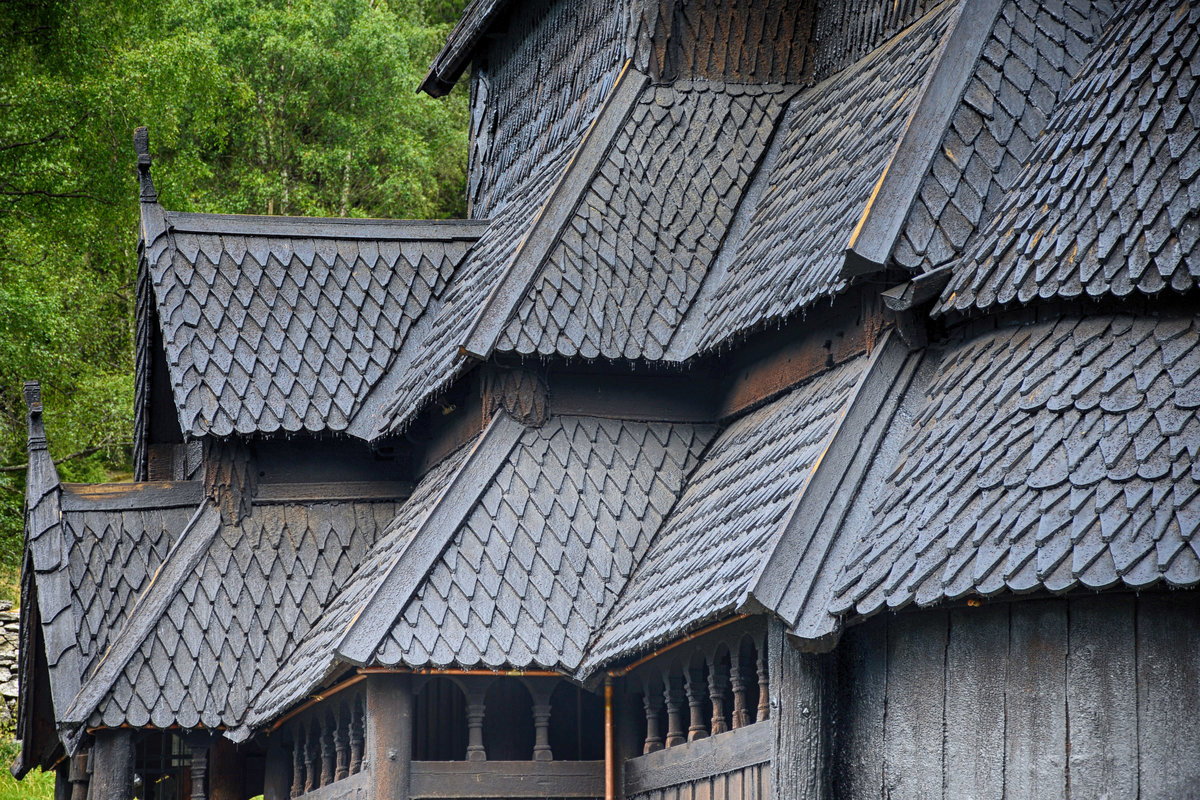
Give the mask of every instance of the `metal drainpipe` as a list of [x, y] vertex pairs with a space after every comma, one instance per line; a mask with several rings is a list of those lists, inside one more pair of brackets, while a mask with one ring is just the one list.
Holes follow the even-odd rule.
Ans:
[[616, 800], [615, 743], [613, 717], [613, 677], [606, 674], [604, 691], [605, 711], [605, 800]]

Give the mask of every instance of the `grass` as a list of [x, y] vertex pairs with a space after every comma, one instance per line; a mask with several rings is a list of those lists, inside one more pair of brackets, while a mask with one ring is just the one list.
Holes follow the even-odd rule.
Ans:
[[0, 800], [49, 800], [53, 799], [55, 778], [53, 773], [44, 773], [39, 770], [34, 770], [21, 781], [16, 781], [11, 775], [8, 768], [18, 753], [19, 745], [14, 741], [5, 738], [0, 744]]

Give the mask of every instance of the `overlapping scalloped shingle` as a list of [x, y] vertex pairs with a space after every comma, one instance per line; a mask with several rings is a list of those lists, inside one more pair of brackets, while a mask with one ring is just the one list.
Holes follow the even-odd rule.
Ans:
[[240, 524], [223, 526], [127, 664], [91, 717], [90, 724], [114, 727], [121, 725], [188, 728], [239, 725], [251, 701], [321, 615], [327, 603], [348, 578], [396, 512], [394, 502], [345, 502], [304, 505], [257, 505]]
[[382, 578], [398, 557], [422, 520], [439, 497], [452, 476], [471, 451], [471, 447], [465, 446], [432, 468], [418, 483], [376, 544], [365, 556], [349, 578], [339, 586], [338, 593], [316, 623], [309, 630], [291, 654], [254, 698], [245, 723], [253, 727], [270, 720], [304, 697], [326, 679], [336, 666], [335, 647], [350, 621], [358, 615]]
[[781, 86], [750, 86], [698, 81], [646, 87], [612, 144], [537, 278], [500, 337], [496, 348], [530, 354], [617, 358], [662, 358], [716, 256], [743, 194], [769, 140], [785, 96]]
[[702, 351], [795, 313], [818, 298], [838, 294], [848, 283], [840, 275], [847, 243], [899, 139], [956, 12], [954, 2], [945, 2], [862, 60], [794, 98], [784, 119], [779, 155], [736, 254], [713, 293], [713, 301], [705, 312], [697, 349]]
[[592, 667], [653, 647], [734, 610], [768, 553], [804, 484], [823, 451], [869, 358], [864, 355], [812, 379], [782, 397], [734, 422], [715, 439], [687, 484], [680, 499], [590, 647], [586, 665]]
[[236, 232], [245, 225], [236, 218], [167, 214], [168, 225], [179, 227], [149, 249], [149, 270], [181, 428], [190, 436], [306, 431], [344, 431], [430, 301], [441, 292], [476, 233], [443, 240], [404, 240], [403, 224], [370, 226], [370, 235], [339, 235], [332, 221], [306, 220], [273, 236], [270, 228], [296, 222], [282, 218], [258, 222], [258, 236]]
[[907, 268], [927, 270], [938, 267], [962, 253], [970, 238], [993, 217], [1017, 180], [1060, 97], [1077, 74], [1114, 9], [1110, 1], [1071, 0], [1053, 5], [1032, 0], [1009, 0], [1003, 6], [939, 150], [913, 204], [893, 254], [896, 261]]
[[1200, 318], [1098, 316], [1001, 329], [949, 347], [926, 394], [925, 404], [875, 502], [876, 508], [836, 586], [831, 612], [865, 614], [914, 602], [923, 605], [971, 594], [1110, 587], [1189, 586], [1200, 583]]
[[958, 266], [943, 296], [940, 311], [979, 309], [1046, 298], [1154, 295], [1166, 290], [1186, 291], [1200, 284], [1200, 140], [1197, 136], [1200, 125], [1200, 6], [1188, 3], [1139, 2], [1126, 3], [1052, 116], [1025, 169], [992, 224]]
[[587, 642], [644, 553], [711, 435], [713, 427], [687, 424], [633, 422], [581, 417], [554, 417], [541, 428], [526, 431], [377, 651], [375, 660], [384, 665], [433, 666], [539, 667], [572, 670], [580, 665]]

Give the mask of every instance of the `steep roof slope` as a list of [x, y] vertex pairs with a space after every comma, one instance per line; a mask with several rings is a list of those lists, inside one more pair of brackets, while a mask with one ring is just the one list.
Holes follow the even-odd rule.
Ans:
[[710, 445], [656, 539], [590, 646], [584, 668], [588, 670], [669, 640], [734, 610], [751, 583], [789, 515], [869, 359], [864, 355], [814, 378], [776, 400], [730, 424]]
[[854, 535], [858, 542], [837, 584], [832, 614], [865, 614], [914, 602], [923, 605], [973, 594], [1108, 587], [1188, 586], [1200, 583], [1200, 320], [1190, 317], [1099, 316], [1005, 328], [949, 346], [925, 395], [924, 405], [874, 503], [875, 515]]
[[1153, 295], [1165, 290], [1186, 291], [1200, 283], [1200, 183], [1195, 179], [1200, 167], [1200, 92], [1196, 88], [1200, 66], [1200, 7], [1187, 3], [1134, 2], [1123, 8], [1050, 120], [1027, 165], [996, 218], [971, 253], [958, 264], [939, 311], [977, 310], [1047, 298]]
[[308, 431], [345, 431], [433, 296], [439, 295], [483, 225], [469, 222], [406, 222], [222, 216], [162, 212], [156, 204], [143, 204], [144, 257], [181, 428], [189, 436]]
[[696, 349], [703, 351], [791, 314], [820, 297], [835, 295], [849, 284], [841, 274], [846, 247], [920, 97], [922, 88], [957, 11], [955, 3], [946, 1], [859, 62], [794, 97], [782, 125], [780, 151], [768, 177], [766, 187], [727, 271], [713, 287], [711, 302], [705, 307]]

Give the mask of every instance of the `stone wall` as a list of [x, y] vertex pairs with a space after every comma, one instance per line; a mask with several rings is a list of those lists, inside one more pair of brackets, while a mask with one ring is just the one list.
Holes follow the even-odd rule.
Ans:
[[0, 708], [0, 729], [10, 730], [15, 722], [18, 694], [18, 676], [19, 614], [13, 610], [11, 602], [0, 602], [0, 698], [3, 702], [3, 708]]

